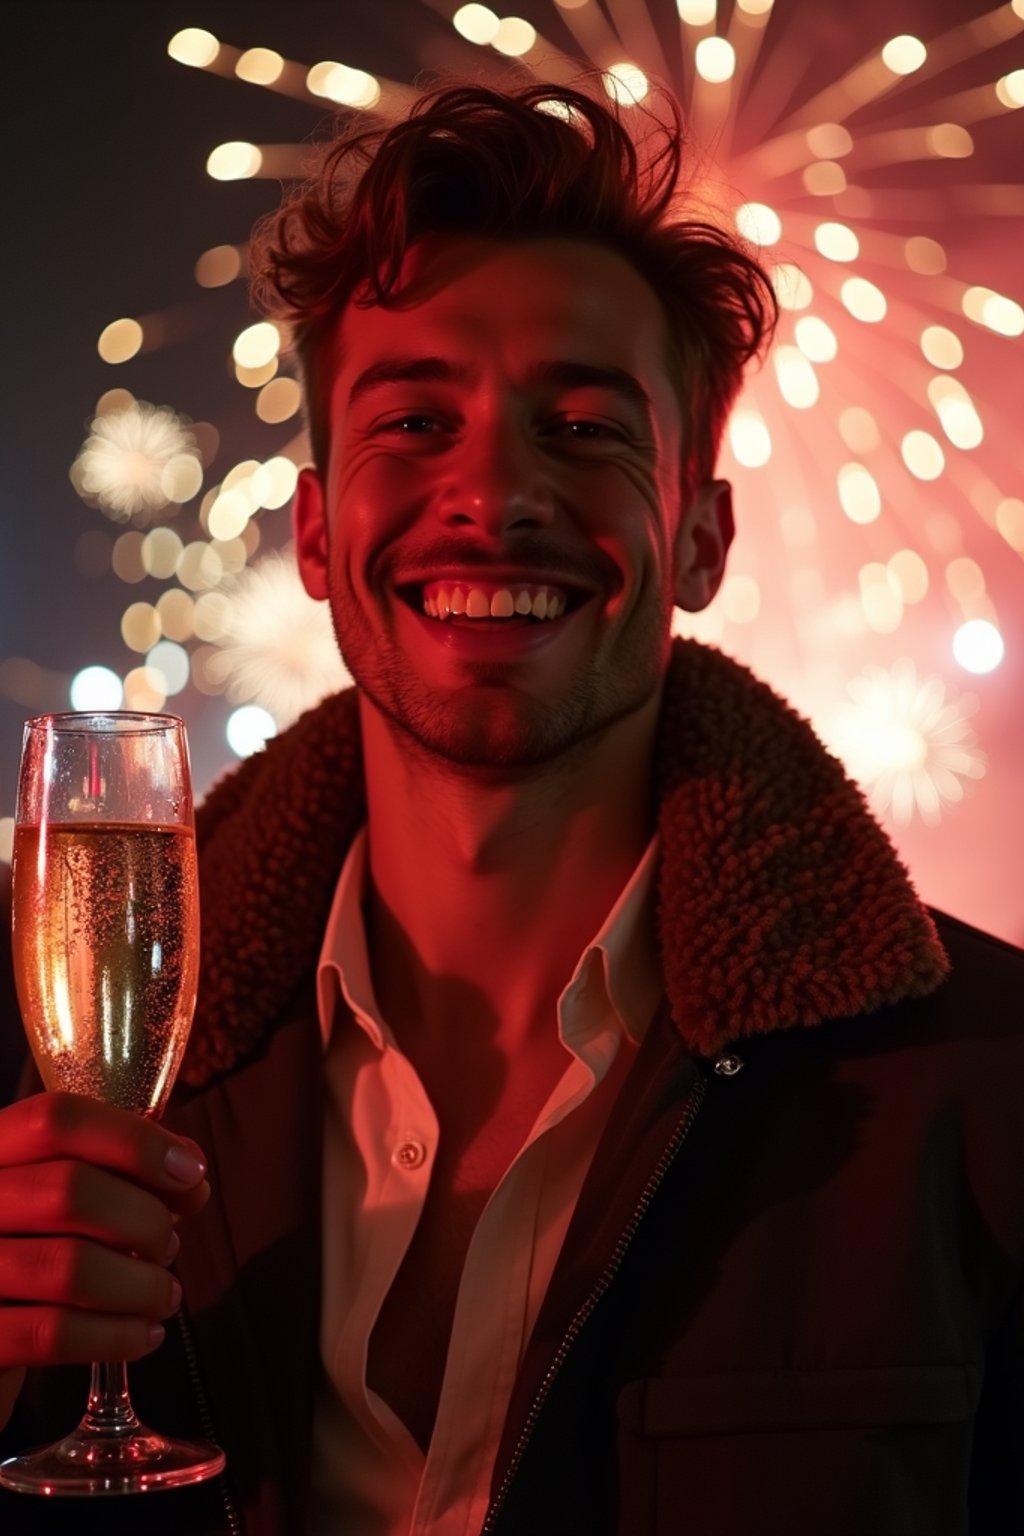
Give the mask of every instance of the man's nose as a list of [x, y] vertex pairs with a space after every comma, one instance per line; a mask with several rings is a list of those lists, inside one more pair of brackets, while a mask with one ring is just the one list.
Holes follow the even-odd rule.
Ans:
[[549, 527], [555, 512], [554, 494], [539, 453], [522, 424], [505, 420], [469, 432], [449, 457], [438, 506], [438, 518], [445, 527], [476, 527], [482, 532], [496, 537], [518, 529]]

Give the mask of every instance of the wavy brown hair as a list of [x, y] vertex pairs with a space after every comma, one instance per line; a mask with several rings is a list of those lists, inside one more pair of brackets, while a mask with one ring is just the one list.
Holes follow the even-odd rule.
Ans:
[[724, 425], [747, 363], [769, 339], [778, 313], [772, 285], [749, 247], [710, 220], [695, 217], [684, 168], [685, 131], [678, 105], [666, 91], [670, 124], [645, 109], [630, 108], [650, 129], [641, 143], [632, 138], [617, 109], [574, 87], [535, 82], [502, 92], [479, 84], [447, 84], [422, 95], [402, 122], [365, 128], [351, 122], [322, 150], [318, 168], [255, 233], [252, 256], [254, 299], [265, 312], [290, 323], [302, 370], [314, 459], [325, 470], [330, 435], [325, 400], [331, 339], [344, 306], [386, 305], [395, 291], [405, 251], [428, 233], [470, 234], [511, 241], [550, 237], [579, 239], [609, 247], [630, 261], [659, 297], [667, 317], [666, 365], [680, 402], [685, 432], [684, 491], [711, 477]]

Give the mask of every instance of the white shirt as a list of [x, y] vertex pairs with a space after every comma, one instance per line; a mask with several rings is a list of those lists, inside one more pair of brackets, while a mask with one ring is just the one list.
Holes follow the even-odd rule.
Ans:
[[366, 1383], [367, 1355], [371, 1331], [413, 1236], [426, 1197], [438, 1136], [438, 1121], [418, 1077], [377, 1008], [371, 983], [362, 908], [366, 885], [367, 839], [365, 827], [354, 840], [339, 880], [318, 968], [318, 1003], [324, 1046], [325, 1108], [321, 1346], [323, 1377], [316, 1407], [311, 1532], [321, 1536], [465, 1536], [478, 1532], [488, 1506], [491, 1476], [512, 1386], [605, 1120], [661, 995], [653, 912], [657, 837], [651, 843], [598, 934], [587, 946], [557, 1004], [557, 1028], [568, 1055], [566, 1070], [479, 1218], [464, 1263], [434, 1430], [426, 1456], [398, 1416]]

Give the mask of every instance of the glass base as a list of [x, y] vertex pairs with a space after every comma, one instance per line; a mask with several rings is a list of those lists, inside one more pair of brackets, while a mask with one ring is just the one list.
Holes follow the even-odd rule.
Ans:
[[140, 1425], [129, 1434], [106, 1434], [84, 1433], [80, 1428], [56, 1444], [0, 1462], [0, 1485], [16, 1492], [50, 1496], [108, 1496], [170, 1489], [204, 1481], [218, 1474], [225, 1465], [225, 1453], [211, 1442], [173, 1440], [154, 1433]]

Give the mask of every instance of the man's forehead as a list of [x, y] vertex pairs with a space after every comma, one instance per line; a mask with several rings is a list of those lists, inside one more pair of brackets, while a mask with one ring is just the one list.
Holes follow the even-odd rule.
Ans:
[[524, 366], [536, 370], [551, 358], [573, 358], [596, 367], [617, 367], [640, 373], [661, 372], [667, 331], [665, 315], [654, 292], [636, 270], [616, 252], [582, 241], [548, 240], [513, 243], [461, 238], [414, 249], [407, 256], [395, 294], [382, 305], [348, 305], [338, 321], [336, 374], [350, 386], [353, 378], [378, 360], [397, 355], [447, 356], [466, 367], [492, 356], [495, 347], [521, 354]]
[[595, 241], [558, 236], [506, 239], [478, 235], [434, 234], [417, 239], [405, 250], [391, 303], [421, 304], [452, 286], [464, 286], [500, 273], [502, 269], [528, 269], [536, 285], [565, 283], [571, 289], [602, 283], [648, 287], [638, 271], [618, 250]]

